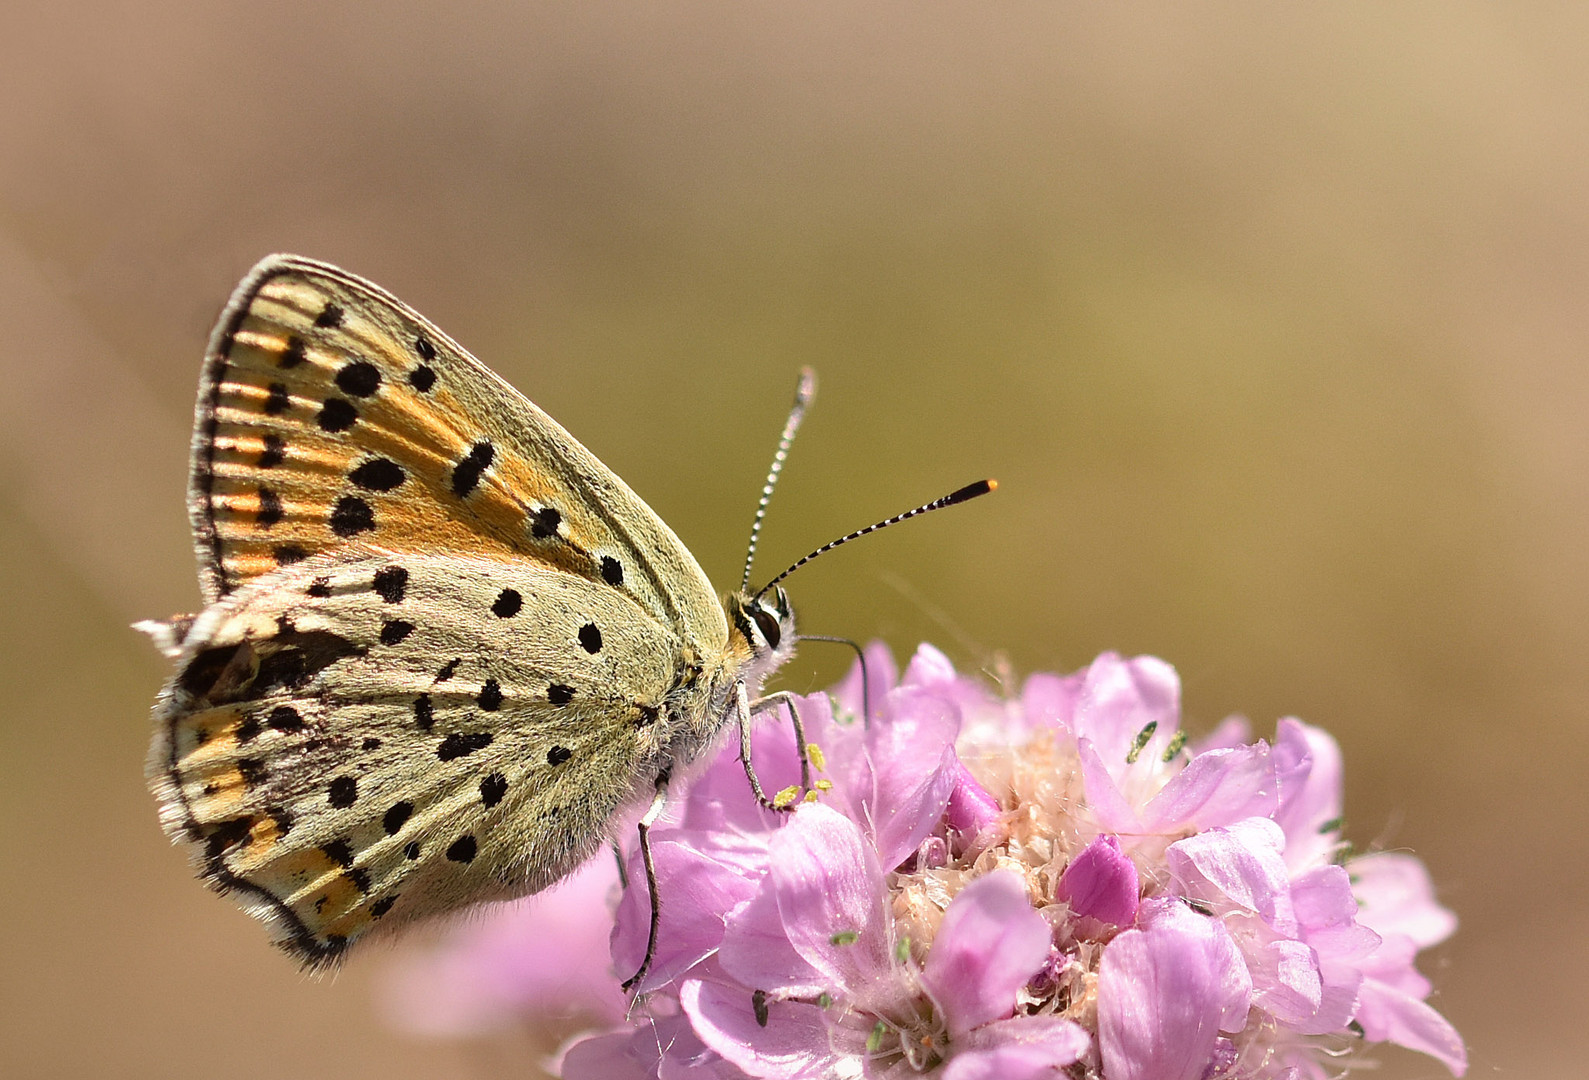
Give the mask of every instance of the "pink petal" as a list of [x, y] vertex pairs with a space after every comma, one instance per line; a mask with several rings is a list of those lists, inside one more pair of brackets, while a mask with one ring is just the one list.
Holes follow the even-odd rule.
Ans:
[[891, 968], [890, 922], [884, 913], [885, 886], [874, 852], [854, 822], [818, 802], [800, 807], [788, 825], [775, 834], [770, 844], [768, 858], [779, 909], [789, 941], [802, 958], [820, 972], [832, 992], [862, 986]]
[[1342, 812], [1343, 764], [1339, 745], [1325, 731], [1288, 717], [1278, 724], [1274, 750], [1280, 801], [1274, 817], [1286, 833], [1285, 862], [1295, 872], [1330, 862], [1340, 841], [1339, 824]]
[[679, 1001], [699, 1038], [727, 1061], [750, 1076], [772, 1080], [816, 1080], [827, 1075], [832, 1056], [822, 1009], [814, 1005], [790, 1001], [767, 1001], [765, 1025], [757, 1017], [750, 990], [690, 979], [680, 987]]
[[698, 1039], [684, 1014], [649, 1018], [642, 1026], [585, 1039], [570, 1046], [553, 1068], [555, 1074], [567, 1080], [744, 1080], [744, 1075]]
[[1153, 743], [1160, 752], [1179, 724], [1179, 681], [1173, 668], [1162, 660], [1146, 656], [1125, 660], [1113, 652], [1100, 655], [1087, 670], [1082, 691], [1075, 708], [1073, 726], [1076, 737], [1090, 739], [1117, 781], [1125, 774], [1127, 754], [1139, 732], [1152, 722], [1157, 725]]
[[1022, 1016], [983, 1026], [972, 1033], [955, 1052], [943, 1070], [943, 1080], [1050, 1080], [1058, 1069], [1073, 1063], [1088, 1051], [1091, 1039], [1086, 1030], [1073, 1022], [1055, 1017]]
[[633, 1052], [636, 1032], [625, 1030], [584, 1039], [570, 1047], [563, 1056], [557, 1075], [567, 1080], [652, 1080], [655, 1074], [654, 1064], [641, 1061]]
[[1382, 938], [1377, 948], [1359, 965], [1369, 979], [1421, 1000], [1427, 997], [1433, 986], [1414, 966], [1418, 946], [1409, 938], [1395, 933]]
[[988, 1023], [1012, 1015], [1017, 993], [1047, 961], [1052, 943], [1050, 925], [1031, 907], [1021, 878], [1013, 872], [995, 871], [967, 884], [952, 901], [935, 936], [922, 975], [949, 1024], [951, 1038]]
[[1249, 817], [1271, 817], [1278, 798], [1273, 765], [1267, 746], [1261, 743], [1230, 750], [1214, 750], [1198, 755], [1149, 801], [1142, 814], [1145, 827], [1152, 831], [1168, 831], [1188, 825], [1200, 829], [1233, 824]]
[[1003, 811], [998, 800], [982, 786], [956, 757], [953, 766], [953, 784], [944, 813], [944, 819], [949, 828], [967, 841], [973, 839], [984, 830], [990, 828], [1001, 819]]
[[1295, 936], [1297, 927], [1290, 896], [1289, 877], [1280, 852], [1284, 839], [1279, 827], [1265, 818], [1255, 818], [1224, 828], [1216, 828], [1177, 842], [1167, 849], [1166, 859], [1185, 895], [1226, 907], [1231, 904], [1256, 914], [1277, 931], [1289, 937]]
[[1061, 875], [1056, 892], [1058, 898], [1066, 901], [1074, 912], [1122, 927], [1129, 927], [1135, 920], [1139, 898], [1139, 882], [1135, 864], [1123, 852], [1117, 838], [1110, 833], [1097, 838], [1072, 860]]
[[956, 781], [958, 760], [954, 751], [954, 741], [959, 729], [959, 713], [940, 697], [918, 689], [901, 688], [891, 696], [892, 722], [875, 725], [867, 734], [867, 759], [870, 763], [871, 790], [859, 793], [860, 812], [855, 816], [870, 824], [880, 865], [891, 869], [908, 859], [941, 821]]
[[1438, 1012], [1424, 1002], [1370, 978], [1362, 986], [1356, 1018], [1370, 1041], [1388, 1041], [1437, 1058], [1457, 1077], [1464, 1075], [1467, 1068], [1466, 1050], [1459, 1034]]
[[1028, 677], [1023, 687], [1019, 711], [1031, 727], [1054, 727], [1068, 732], [1072, 730], [1072, 722], [1076, 705], [1083, 689], [1084, 675], [1061, 676], [1044, 673], [1037, 673]]
[[1090, 740], [1083, 738], [1078, 741], [1078, 753], [1082, 766], [1084, 790], [1091, 815], [1100, 827], [1110, 832], [1125, 834], [1139, 833], [1144, 831], [1141, 821], [1135, 809], [1120, 790], [1115, 777]]
[[1244, 1023], [1250, 984], [1220, 921], [1195, 914], [1176, 901], [1144, 904], [1144, 919], [1149, 929], [1123, 931], [1104, 950], [1098, 981], [1098, 1024], [1104, 1074], [1112, 1080], [1201, 1080], [1212, 1061], [1222, 1023], [1237, 1029]]
[[1435, 900], [1432, 882], [1422, 862], [1413, 856], [1391, 853], [1378, 853], [1349, 860], [1348, 868], [1354, 880], [1353, 890], [1360, 904], [1358, 920], [1383, 935], [1399, 934], [1412, 939], [1423, 949], [1442, 942], [1456, 930], [1457, 917]]
[[[650, 971], [638, 989], [645, 992], [669, 984], [718, 948], [724, 932], [724, 913], [755, 893], [758, 882], [744, 876], [744, 867], [691, 846], [691, 835], [680, 831], [653, 832], [652, 848], [661, 898], [657, 950]], [[638, 851], [629, 860], [630, 885], [621, 898], [610, 942], [613, 966], [626, 978], [639, 968], [649, 935], [650, 897]]]
[[912, 658], [901, 681], [902, 686], [931, 687], [954, 683], [957, 676], [952, 663], [942, 651], [927, 643], [921, 643]]
[[[1295, 940], [1282, 938], [1242, 949], [1254, 985], [1253, 1006], [1269, 1013], [1281, 1023], [1291, 1027], [1298, 1027], [1309, 1021], [1317, 1014], [1324, 996], [1324, 986], [1314, 954], [1306, 944]], [[1342, 1026], [1349, 1014], [1336, 1027]]]
[[828, 987], [823, 975], [805, 961], [789, 940], [778, 906], [776, 891], [769, 878], [752, 898], [730, 911], [719, 955], [723, 970], [746, 987], [776, 987], [786, 993], [814, 996]]

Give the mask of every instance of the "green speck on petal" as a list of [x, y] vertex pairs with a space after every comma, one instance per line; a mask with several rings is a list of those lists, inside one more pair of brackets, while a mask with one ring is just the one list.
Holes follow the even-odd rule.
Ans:
[[817, 1000], [820, 1008], [827, 1009], [832, 1005], [833, 1001], [832, 995], [824, 991], [819, 996]]
[[845, 930], [833, 934], [830, 938], [830, 944], [837, 946], [846, 946], [854, 944], [859, 939], [859, 932], [851, 930]]
[[1183, 750], [1188, 740], [1188, 733], [1184, 729], [1176, 732], [1173, 736], [1162, 757], [1163, 763], [1170, 763]]
[[888, 1030], [887, 1024], [880, 1019], [874, 1026], [866, 1041], [866, 1049], [868, 1053], [876, 1053], [881, 1047], [883, 1038]]
[[911, 943], [909, 937], [903, 937], [896, 943], [895, 950], [895, 962], [903, 964], [910, 959], [911, 951]]
[[1156, 731], [1158, 721], [1151, 721], [1139, 731], [1134, 740], [1133, 744], [1126, 757], [1126, 764], [1134, 764]]

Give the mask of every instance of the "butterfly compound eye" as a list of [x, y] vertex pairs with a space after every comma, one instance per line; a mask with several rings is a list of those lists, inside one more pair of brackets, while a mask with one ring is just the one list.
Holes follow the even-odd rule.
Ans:
[[770, 648], [777, 649], [781, 639], [781, 631], [778, 617], [758, 603], [750, 608], [750, 613], [762, 635]]

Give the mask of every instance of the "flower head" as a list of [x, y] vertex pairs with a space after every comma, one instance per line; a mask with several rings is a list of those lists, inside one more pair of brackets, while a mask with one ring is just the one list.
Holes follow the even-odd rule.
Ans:
[[[1425, 1001], [1431, 988], [1412, 965], [1416, 952], [1449, 936], [1455, 919], [1436, 903], [1421, 864], [1405, 854], [1349, 858], [1339, 832], [1342, 759], [1328, 734], [1294, 720], [1283, 720], [1271, 745], [1231, 722], [1196, 746], [1179, 727], [1179, 680], [1162, 660], [1105, 655], [1074, 676], [1033, 675], [1015, 697], [1000, 696], [924, 645], [900, 677], [885, 649], [868, 649], [869, 692], [863, 695], [859, 668], [832, 692], [798, 702], [823, 782], [813, 800], [782, 816], [761, 809], [751, 795], [736, 750], [723, 750], [651, 832], [660, 901], [659, 950], [643, 985], [639, 1022], [578, 1042], [562, 1063], [566, 1079], [676, 1077], [685, 1068], [712, 1078], [933, 1077], [945, 1078], [1086, 1076], [1104, 1080], [1319, 1080], [1339, 1068], [1332, 1060], [1364, 1041], [1389, 1041], [1433, 1055], [1459, 1076], [1467, 1065], [1460, 1037]], [[634, 852], [611, 943], [616, 970], [637, 969], [645, 947], [651, 907]], [[797, 781], [800, 759], [788, 724], [762, 723], [752, 741], [758, 771], [777, 788]]]

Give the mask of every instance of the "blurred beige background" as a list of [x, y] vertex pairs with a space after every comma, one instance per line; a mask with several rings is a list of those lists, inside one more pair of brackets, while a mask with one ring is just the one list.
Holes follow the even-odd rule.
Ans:
[[[1001, 650], [1020, 671], [1076, 668], [1104, 648], [1157, 653], [1178, 665], [1194, 730], [1241, 710], [1265, 733], [1287, 712], [1328, 727], [1345, 745], [1351, 837], [1422, 854], [1463, 927], [1424, 960], [1441, 1008], [1469, 1039], [1475, 1076], [1580, 1077], [1589, 1051], [1589, 874], [1583, 770], [1589, 675], [1589, 10], [1574, 4], [1097, 5], [778, 2], [341, 4], [167, 2], [9, 8], [0, 49], [0, 866], [0, 1072], [15, 1077], [504, 1077], [534, 1069], [522, 1034], [468, 1044], [414, 1041], [383, 1028], [370, 1002], [382, 957], [358, 958], [332, 982], [302, 979], [250, 920], [200, 888], [159, 832], [142, 777], [148, 706], [167, 666], [126, 623], [187, 608], [197, 597], [182, 499], [192, 390], [209, 324], [238, 277], [263, 253], [285, 249], [336, 261], [407, 298], [550, 411], [648, 498], [722, 585], [733, 584], [759, 483], [799, 364], [817, 366], [823, 386], [767, 525], [766, 571], [842, 531], [985, 474], [1002, 481], [997, 496], [849, 548], [794, 580], [806, 628], [912, 646], [926, 637], [972, 668]], [[809, 648], [784, 683], [813, 689], [839, 673], [843, 657]], [[1382, 1077], [1444, 1076], [1432, 1061], [1386, 1050]]]

